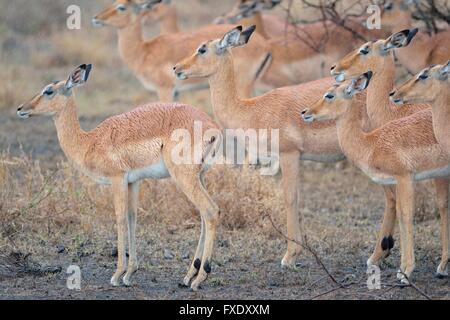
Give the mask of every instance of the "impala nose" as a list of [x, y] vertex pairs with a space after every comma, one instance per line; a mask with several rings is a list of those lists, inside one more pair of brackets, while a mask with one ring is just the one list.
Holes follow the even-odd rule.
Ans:
[[93, 27], [101, 27], [103, 26], [103, 22], [94, 17], [91, 21]]
[[395, 95], [395, 91], [391, 91], [393, 92], [390, 92], [389, 96], [390, 94], [390, 98], [391, 97]]
[[333, 65], [330, 70], [333, 71], [336, 67], [336, 65]]

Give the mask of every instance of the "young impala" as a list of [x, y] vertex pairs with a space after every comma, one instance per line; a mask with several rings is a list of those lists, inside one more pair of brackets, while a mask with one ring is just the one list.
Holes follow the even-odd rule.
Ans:
[[391, 93], [391, 100], [398, 105], [421, 102], [431, 103], [432, 108], [434, 132], [437, 140], [443, 149], [450, 155], [450, 128], [448, 124], [450, 123], [450, 61], [443, 65], [437, 65], [426, 68], [401, 86], [396, 90]]
[[[118, 45], [121, 58], [148, 90], [157, 91], [160, 101], [172, 101], [180, 92], [207, 88], [207, 83], [197, 80], [182, 83], [175, 78], [172, 71], [172, 66], [195, 49], [198, 43], [214, 37], [218, 37], [231, 28], [231, 26], [210, 25], [188, 33], [179, 32], [160, 35], [148, 41], [143, 40], [142, 19], [162, 0], [147, 0], [141, 3], [130, 0], [116, 0], [113, 5], [106, 8], [93, 19], [93, 26], [112, 26], [118, 29]], [[236, 67], [239, 72], [240, 95], [247, 97], [252, 96], [254, 83], [265, 70], [265, 65], [270, 62], [270, 50], [269, 46], [263, 37], [259, 36], [253, 44], [247, 48], [236, 51]]]
[[[393, 120], [409, 116], [419, 111], [429, 109], [431, 105], [425, 104], [412, 104], [407, 108], [398, 108], [389, 100], [389, 95], [393, 88], [395, 73], [395, 65], [392, 50], [407, 47], [413, 39], [417, 33], [418, 29], [407, 29], [394, 34], [386, 39], [366, 43], [346, 56], [332, 67], [332, 73], [338, 81], [356, 77], [370, 69], [373, 73], [371, 84], [367, 91], [366, 106], [371, 130], [376, 129]], [[388, 256], [394, 244], [393, 233], [395, 225], [396, 209], [395, 189], [390, 186], [384, 186], [385, 198], [386, 203], [384, 217], [378, 239], [373, 254], [368, 260], [368, 265], [378, 264], [381, 259]], [[436, 187], [437, 205], [442, 217], [447, 214], [448, 206], [448, 194], [449, 184], [448, 177], [434, 181]], [[431, 128], [431, 113], [426, 113], [425, 117]], [[427, 153], [427, 147], [416, 152]]]
[[[446, 30], [432, 35], [431, 36], [425, 33], [418, 34], [413, 42], [409, 46], [397, 51], [396, 56], [398, 60], [410, 73], [415, 74], [424, 68], [432, 64], [442, 64], [450, 59], [450, 30]], [[383, 29], [390, 33], [405, 29], [409, 29], [413, 27], [412, 18], [416, 0], [390, 0], [385, 3], [383, 13], [381, 19]]]
[[[201, 151], [202, 159], [212, 159], [222, 139], [221, 133], [217, 129], [217, 125], [204, 113], [188, 105], [161, 103], [144, 106], [124, 114], [107, 119], [90, 132], [86, 132], [81, 129], [77, 114], [77, 109], [73, 90], [87, 81], [92, 65], [82, 65], [70, 74], [68, 80], [51, 83], [28, 102], [19, 107], [17, 113], [22, 119], [42, 115], [52, 116], [56, 126], [58, 138], [62, 149], [66, 155], [76, 167], [100, 183], [108, 184], [112, 186], [118, 233], [118, 255], [117, 270], [111, 280], [111, 285], [118, 286], [120, 277], [124, 274], [123, 283], [128, 286], [132, 275], [138, 268], [135, 233], [138, 204], [139, 181], [146, 178], [159, 179], [171, 177], [180, 189], [199, 210], [202, 222], [201, 235], [195, 256], [185, 279], [186, 284], [197, 274], [190, 288], [197, 290], [201, 282], [205, 280], [211, 269], [210, 264], [219, 212], [218, 208], [205, 189], [202, 178], [210, 163], [203, 161], [198, 164], [182, 164], [173, 157], [173, 151], [177, 144], [171, 136], [176, 129], [187, 130], [193, 138], [194, 122], [201, 122], [203, 130], [216, 130], [208, 141], [189, 141], [192, 151], [196, 148]], [[128, 230], [129, 259], [127, 268], [125, 245]]]
[[242, 27], [237, 27], [225, 34], [223, 38], [203, 43], [193, 55], [178, 63], [174, 69], [178, 78], [183, 79], [205, 77], [209, 79], [214, 116], [223, 128], [240, 129], [279, 129], [279, 155], [282, 174], [282, 184], [287, 210], [287, 235], [289, 239], [286, 253], [282, 261], [282, 265], [292, 267], [301, 248], [297, 241], [303, 241], [301, 233], [302, 216], [298, 212], [300, 192], [300, 159], [328, 162], [342, 159], [342, 154], [337, 140], [335, 122], [317, 123], [310, 126], [299, 119], [298, 115], [301, 110], [319, 98], [324, 90], [334, 82], [332, 78], [323, 79], [296, 86], [276, 89], [265, 94], [251, 99], [242, 99], [238, 97], [233, 64], [233, 57], [230, 49], [246, 44], [255, 29], [254, 26], [242, 31]]
[[[306, 122], [337, 120], [336, 126], [341, 147], [345, 155], [358, 167], [371, 178], [378, 183], [396, 185], [396, 206], [400, 230], [401, 265], [397, 277], [406, 285], [415, 267], [413, 222], [414, 210], [414, 182], [443, 175], [441, 171], [445, 171], [448, 177], [450, 173], [449, 158], [441, 148], [434, 137], [431, 122], [427, 121], [431, 115], [431, 110], [424, 110], [411, 116], [394, 120], [379, 128], [367, 133], [363, 131], [361, 122], [363, 110], [359, 104], [353, 102], [353, 96], [368, 86], [373, 72], [369, 72], [352, 81], [351, 85], [345, 84], [333, 87], [312, 107], [303, 111], [302, 116]], [[437, 269], [437, 276], [447, 276], [448, 252], [448, 236], [441, 238], [443, 250], [441, 261]], [[441, 212], [442, 221], [448, 222], [448, 211]], [[448, 235], [448, 223], [444, 223], [442, 233]]]

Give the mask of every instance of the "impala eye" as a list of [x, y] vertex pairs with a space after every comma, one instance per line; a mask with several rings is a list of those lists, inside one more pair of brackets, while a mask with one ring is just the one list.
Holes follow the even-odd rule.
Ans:
[[328, 93], [325, 95], [325, 99], [329, 100], [333, 100], [335, 97], [333, 93]]
[[418, 80], [426, 80], [429, 76], [427, 74], [423, 73], [424, 74], [420, 74], [418, 77]]
[[47, 88], [43, 93], [43, 95], [47, 96], [51, 96], [55, 93], [53, 89], [54, 88]]
[[392, 2], [388, 3], [384, 6], [384, 9], [388, 11], [392, 10], [394, 6]]
[[118, 5], [116, 8], [117, 11], [122, 12], [126, 11], [127, 9], [128, 8], [124, 5]]
[[207, 50], [206, 46], [203, 46], [198, 49], [198, 53], [201, 55], [203, 55], [207, 53]]
[[369, 48], [365, 47], [367, 48], [361, 48], [359, 52], [359, 53], [363, 55], [367, 55], [369, 52]]

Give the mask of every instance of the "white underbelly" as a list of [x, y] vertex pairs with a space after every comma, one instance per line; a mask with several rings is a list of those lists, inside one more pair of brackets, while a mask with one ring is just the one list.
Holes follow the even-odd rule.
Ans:
[[300, 159], [303, 160], [319, 162], [328, 163], [332, 163], [344, 160], [346, 157], [342, 154], [332, 154], [328, 155], [318, 154], [310, 154], [302, 153]]
[[[415, 173], [413, 177], [414, 181], [422, 181], [430, 179], [443, 178], [450, 178], [450, 166]], [[364, 173], [370, 177], [372, 181], [378, 184], [385, 185], [395, 185], [396, 181], [394, 177], [367, 171], [368, 170], [363, 170]]]
[[[163, 159], [162, 158], [159, 162], [143, 168], [131, 170], [125, 173], [124, 179], [129, 183], [134, 183], [140, 180], [145, 179], [164, 179], [170, 177], [170, 173], [168, 171]], [[103, 177], [96, 174], [88, 171], [78, 166], [77, 166], [81, 171], [93, 180], [98, 184], [103, 185], [111, 185], [111, 179], [107, 177]]]
[[127, 172], [125, 177], [128, 183], [133, 183], [143, 179], [164, 179], [170, 177], [170, 174], [165, 164], [163, 158], [158, 163], [150, 165], [150, 166], [139, 169], [135, 169]]

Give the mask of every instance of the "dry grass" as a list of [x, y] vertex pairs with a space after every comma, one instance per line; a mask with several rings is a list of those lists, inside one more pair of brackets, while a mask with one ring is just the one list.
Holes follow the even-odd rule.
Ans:
[[[79, 174], [66, 162], [58, 163], [55, 169], [43, 169], [39, 162], [25, 156], [18, 158], [3, 155], [0, 159], [0, 239], [0, 245], [29, 246], [31, 233], [34, 239], [41, 239], [51, 243], [69, 235], [99, 239], [108, 234], [114, 234], [114, 214], [109, 187], [99, 187], [89, 179]], [[217, 166], [206, 175], [208, 189], [223, 213], [221, 225], [228, 230], [260, 227], [269, 229], [267, 222], [260, 218], [264, 212], [270, 211], [275, 216], [281, 216], [283, 209], [282, 198], [277, 185], [273, 179], [263, 178], [254, 170], [237, 168], [233, 169]], [[140, 219], [144, 225], [161, 224], [176, 226], [182, 224], [199, 224], [199, 213], [170, 180], [158, 181], [144, 181], [141, 188]], [[239, 193], [242, 197], [235, 197]]]

